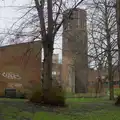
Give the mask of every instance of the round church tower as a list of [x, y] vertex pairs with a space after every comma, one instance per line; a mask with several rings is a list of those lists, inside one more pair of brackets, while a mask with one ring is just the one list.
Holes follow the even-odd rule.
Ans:
[[72, 9], [70, 9], [68, 10], [63, 13], [63, 16], [65, 20], [63, 24], [63, 37], [62, 46], [63, 50], [62, 55], [63, 60], [62, 63], [62, 78], [64, 81], [65, 87], [66, 85], [68, 89], [69, 87], [69, 90], [74, 92], [77, 93], [83, 93], [87, 91], [88, 72], [88, 59], [87, 55], [88, 49], [87, 30], [86, 24], [86, 11], [81, 9], [76, 8], [76, 9], [72, 11], [72, 13], [70, 17], [68, 17], [70, 13], [69, 11]]

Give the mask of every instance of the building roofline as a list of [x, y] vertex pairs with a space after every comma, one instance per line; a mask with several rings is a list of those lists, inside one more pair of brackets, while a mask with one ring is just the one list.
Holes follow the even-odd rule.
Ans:
[[29, 41], [16, 44], [12, 44], [0, 46], [0, 50], [2, 48], [12, 47], [22, 45], [29, 44], [27, 45], [34, 43], [32, 44], [39, 42], [37, 43], [41, 42], [40, 43], [42, 42], [39, 40], [37, 41], [30, 41], [29, 43]]
[[73, 11], [86, 12], [86, 10], [85, 9], [75, 8], [76, 9], [72, 8], [70, 8], [66, 10], [62, 13], [65, 14], [67, 12], [68, 12], [73, 9]]

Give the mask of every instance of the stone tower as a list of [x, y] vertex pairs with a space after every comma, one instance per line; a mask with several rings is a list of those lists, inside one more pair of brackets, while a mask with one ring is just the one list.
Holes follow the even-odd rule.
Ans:
[[69, 18], [68, 19], [68, 14], [70, 9], [66, 11], [63, 14], [63, 18], [64, 16], [65, 20], [63, 24], [63, 39], [62, 46], [63, 50], [62, 55], [63, 60], [62, 63], [62, 80], [64, 81], [64, 85], [67, 90], [70, 91], [77, 93], [83, 93], [87, 91], [88, 72], [88, 60], [87, 53], [88, 51], [87, 47], [88, 47], [87, 43], [87, 39], [86, 16], [86, 11], [81, 9], [76, 8], [72, 13], [71, 17]]

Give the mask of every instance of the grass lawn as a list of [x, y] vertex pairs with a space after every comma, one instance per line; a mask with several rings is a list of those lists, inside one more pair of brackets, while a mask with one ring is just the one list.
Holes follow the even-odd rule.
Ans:
[[103, 102], [107, 101], [108, 103], [108, 100], [103, 98], [68, 98], [70, 99], [66, 99], [66, 101], [67, 103], [72, 102], [81, 102], [85, 103], [92, 102]]
[[14, 98], [16, 99], [6, 98], [0, 98], [0, 102], [3, 101], [9, 101], [14, 102], [12, 101], [19, 102], [23, 102], [28, 100], [26, 99], [18, 99]]
[[[70, 105], [68, 107], [64, 108], [48, 108], [40, 106], [36, 108], [35, 106], [26, 105], [25, 101], [17, 99], [18, 100], [13, 99], [13, 102], [11, 99], [0, 99], [0, 113], [1, 115], [0, 120], [17, 120], [18, 118], [22, 118], [19, 120], [120, 120], [120, 107], [118, 107], [114, 106], [114, 102], [111, 102], [105, 99], [101, 98], [70, 98], [65, 101]], [[5, 103], [1, 102], [4, 100], [5, 100]], [[8, 103], [9, 100], [9, 105]], [[18, 102], [15, 102], [16, 101]]]
[[116, 95], [120, 95], [120, 89], [119, 88], [115, 88], [114, 91], [115, 96]]

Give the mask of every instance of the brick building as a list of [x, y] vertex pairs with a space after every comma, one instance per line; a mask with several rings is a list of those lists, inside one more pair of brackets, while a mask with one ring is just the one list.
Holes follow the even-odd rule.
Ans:
[[41, 61], [40, 63], [41, 57], [41, 45], [40, 41], [36, 41], [36, 42], [25, 43], [15, 44], [16, 45], [11, 45], [0, 47], [0, 93], [2, 94], [4, 90], [4, 88], [8, 88], [15, 87], [13, 88], [20, 87], [27, 87], [33, 85], [35, 83], [40, 83], [40, 71]]
[[[102, 77], [103, 81], [104, 88], [108, 88], [109, 86], [109, 80], [107, 78], [107, 74], [108, 75], [106, 70], [104, 70], [99, 73], [98, 72], [98, 71], [93, 69], [89, 69], [88, 72], [88, 88], [93, 87], [94, 87], [94, 85], [96, 82], [96, 80], [97, 82], [96, 77], [100, 76], [98, 75], [101, 74], [101, 79]], [[113, 82], [114, 88], [119, 88], [119, 84], [120, 84], [119, 78], [118, 71], [115, 71], [114, 73]], [[105, 78], [106, 76], [106, 79], [103, 78]]]

